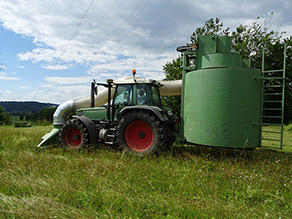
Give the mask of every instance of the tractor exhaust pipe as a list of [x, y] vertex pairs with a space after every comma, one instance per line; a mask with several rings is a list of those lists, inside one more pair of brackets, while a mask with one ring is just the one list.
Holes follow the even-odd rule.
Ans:
[[108, 87], [108, 98], [107, 113], [107, 118], [110, 123], [110, 121], [111, 117], [110, 119], [111, 112], [110, 114], [111, 108], [111, 101], [112, 97], [111, 92], [112, 87], [113, 79], [107, 79]]
[[91, 83], [91, 97], [90, 106], [92, 109], [95, 105], [95, 98], [94, 100], [95, 95], [95, 91], [96, 87], [94, 79]]

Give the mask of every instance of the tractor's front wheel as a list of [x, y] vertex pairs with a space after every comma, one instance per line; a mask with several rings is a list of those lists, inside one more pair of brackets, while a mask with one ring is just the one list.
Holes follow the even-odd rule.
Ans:
[[146, 154], [158, 152], [164, 149], [167, 140], [166, 127], [157, 117], [150, 113], [142, 111], [133, 111], [126, 114], [121, 118], [120, 123], [118, 127], [117, 134], [117, 142], [120, 148], [132, 151], [138, 154]]
[[74, 118], [75, 119], [68, 120], [63, 126], [60, 132], [59, 137], [59, 141], [61, 145], [65, 148], [74, 150], [83, 148], [84, 147], [88, 145], [89, 141], [89, 136], [88, 131], [82, 122], [81, 123], [78, 119]]

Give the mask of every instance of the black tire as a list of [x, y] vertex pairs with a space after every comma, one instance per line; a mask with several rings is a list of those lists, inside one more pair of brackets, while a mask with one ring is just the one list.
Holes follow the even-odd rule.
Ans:
[[60, 145], [67, 149], [73, 150], [77, 150], [85, 147], [88, 146], [89, 142], [89, 136], [88, 131], [84, 124], [77, 119], [75, 117], [74, 119], [68, 120], [63, 126], [59, 134], [59, 141]]
[[142, 155], [152, 153], [156, 153], [162, 151], [166, 147], [167, 137], [166, 127], [156, 116], [151, 113], [143, 111], [133, 111], [126, 113], [121, 119], [117, 131], [117, 143], [120, 149], [122, 149], [136, 153]]

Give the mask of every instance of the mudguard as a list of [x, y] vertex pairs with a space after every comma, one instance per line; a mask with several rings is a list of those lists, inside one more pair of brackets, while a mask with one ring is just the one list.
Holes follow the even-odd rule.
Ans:
[[90, 142], [88, 143], [92, 144], [96, 143], [96, 142], [98, 138], [98, 134], [95, 124], [88, 118], [84, 116], [73, 116], [73, 118], [75, 118], [81, 121], [86, 127], [89, 133], [90, 137]]
[[144, 110], [149, 111], [156, 115], [159, 119], [159, 120], [163, 121], [163, 122], [168, 120], [166, 116], [165, 118], [162, 113], [163, 109], [162, 111], [159, 107], [153, 106], [145, 106], [141, 105], [143, 106], [127, 106], [123, 108], [120, 112], [120, 117], [127, 112], [135, 110]]

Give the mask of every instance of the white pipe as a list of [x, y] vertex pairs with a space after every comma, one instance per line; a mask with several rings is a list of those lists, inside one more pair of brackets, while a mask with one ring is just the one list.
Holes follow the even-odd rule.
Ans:
[[[70, 113], [75, 111], [78, 109], [83, 108], [90, 107], [90, 97], [86, 97], [80, 99], [67, 101], [58, 106], [53, 116], [53, 125], [59, 126], [64, 124], [66, 116]], [[160, 94], [163, 96], [176, 96], [181, 95], [182, 80], [176, 80], [174, 81], [160, 81], [160, 83], [164, 86], [160, 87]], [[108, 89], [102, 89], [95, 97], [95, 107], [98, 107], [103, 105], [107, 103], [108, 99]], [[111, 100], [113, 97], [115, 88], [112, 88], [111, 93]]]
[[[53, 116], [53, 125], [63, 125], [65, 121], [66, 116], [70, 113], [75, 111], [78, 109], [83, 108], [90, 107], [90, 97], [86, 97], [80, 99], [67, 101], [58, 106]], [[108, 89], [102, 89], [95, 97], [95, 107], [98, 107], [103, 105], [107, 103], [108, 93]], [[111, 93], [111, 98], [113, 98], [115, 88], [112, 88]]]
[[175, 80], [171, 81], [158, 81], [164, 86], [160, 87], [160, 95], [165, 96], [177, 96], [181, 95], [182, 85], [182, 80]]

